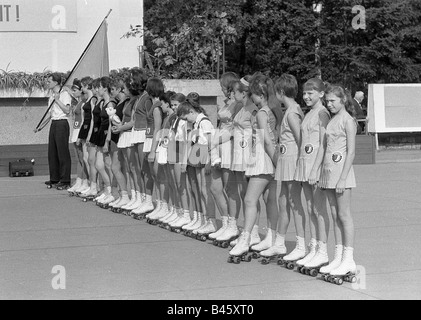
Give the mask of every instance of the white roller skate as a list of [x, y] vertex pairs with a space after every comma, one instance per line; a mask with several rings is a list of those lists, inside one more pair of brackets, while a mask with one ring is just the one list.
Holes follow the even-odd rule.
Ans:
[[187, 236], [189, 236], [190, 230], [191, 227], [197, 222], [199, 215], [197, 211], [194, 211], [193, 214], [193, 219], [191, 219], [191, 222], [186, 225], [182, 227], [182, 233]]
[[204, 242], [209, 238], [209, 234], [217, 232], [216, 231], [216, 224], [215, 219], [207, 218], [203, 226], [199, 229], [197, 230], [197, 234], [196, 239], [201, 241]]
[[287, 251], [285, 244], [285, 237], [281, 235], [277, 232], [276, 235], [275, 242], [273, 246], [266, 250], [261, 251], [260, 254], [262, 258], [261, 262], [264, 266], [265, 265], [269, 264], [271, 261], [280, 259], [286, 255]]
[[133, 207], [134, 203], [138, 200], [136, 194], [137, 193], [133, 190], [132, 189], [130, 201], [127, 204], [120, 207], [120, 213], [125, 214], [127, 214], [129, 212], [128, 209]]
[[228, 227], [228, 223], [229, 217], [227, 216], [222, 216], [221, 219], [222, 223], [222, 227], [215, 232], [210, 234], [208, 237], [210, 240], [214, 240], [224, 233], [227, 227]]
[[[252, 230], [251, 235], [250, 245], [252, 246], [258, 244], [262, 241], [260, 237], [259, 230], [259, 226], [257, 225], [255, 225]], [[238, 239], [236, 239], [230, 242], [230, 246], [233, 247], [238, 243]]]
[[293, 270], [297, 265], [296, 266], [297, 261], [298, 261], [302, 259], [306, 256], [306, 252], [305, 239], [297, 236], [296, 239], [296, 246], [293, 251], [289, 254], [278, 260], [278, 265], [284, 266], [289, 270]]
[[71, 188], [67, 189], [67, 190], [69, 194], [69, 196], [74, 196], [76, 195], [76, 191], [82, 186], [82, 180], [81, 178], [77, 178], [75, 183]]
[[[148, 223], [152, 225], [156, 225], [159, 223], [159, 219], [160, 219], [166, 216], [170, 213], [170, 210], [167, 202], [163, 201], [162, 200], [160, 210], [150, 210], [150, 205], [149, 207], [145, 201], [145, 203], [140, 209], [140, 214], [145, 214], [146, 219]], [[146, 214], [146, 213], [149, 209], [150, 213]]]
[[110, 194], [108, 195], [103, 199], [101, 203], [101, 207], [104, 209], [108, 209], [109, 208], [109, 204], [113, 202], [114, 201], [115, 201], [114, 195]]
[[229, 253], [228, 263], [231, 263], [238, 264], [242, 261], [251, 262], [252, 258], [249, 252], [250, 246], [250, 234], [249, 232], [243, 231], [244, 232], [240, 235], [238, 243], [236, 245]]
[[83, 193], [89, 192], [88, 191], [90, 188], [89, 180], [83, 180], [82, 185], [76, 190], [75, 191], [76, 195], [79, 196]]
[[336, 268], [330, 272], [330, 282], [334, 283], [338, 285], [342, 285], [345, 282], [355, 283], [357, 281], [356, 274], [357, 269], [356, 264], [353, 257], [353, 253], [354, 249], [350, 247], [344, 247], [342, 259], [341, 264]]
[[327, 244], [319, 240], [317, 250], [315, 256], [303, 266], [302, 273], [304, 273], [313, 277], [315, 277], [318, 275], [321, 268], [327, 266], [329, 262], [327, 250]]
[[218, 237], [214, 240], [213, 244], [222, 248], [228, 248], [230, 242], [239, 237], [240, 233], [238, 229], [237, 222], [235, 218], [233, 217], [229, 217], [228, 219], [228, 223], [227, 227], [223, 233]]
[[191, 237], [195, 236], [195, 234], [193, 232], [198, 229], [203, 225], [203, 222], [204, 218], [202, 213], [198, 212], [197, 215], [196, 221], [182, 228], [184, 231], [185, 229], [185, 235]]
[[326, 281], [329, 281], [330, 277], [330, 272], [335, 269], [338, 268], [341, 263], [342, 259], [343, 251], [343, 246], [338, 244], [335, 248], [335, 251], [334, 258], [330, 263], [330, 264], [320, 269], [320, 273], [322, 274], [322, 278]]
[[309, 246], [309, 252], [303, 259], [299, 260], [296, 262], [297, 266], [297, 270], [301, 273], [305, 274], [305, 270], [304, 265], [306, 264], [313, 259], [316, 254], [317, 246], [317, 242], [315, 239], [311, 239]]
[[[179, 214], [174, 220], [169, 222], [168, 224], [172, 232], [181, 233], [182, 231], [183, 226], [185, 226], [192, 222], [189, 210], [186, 210], [180, 209]], [[180, 218], [180, 214], [182, 214], [181, 216]], [[168, 219], [171, 220], [171, 218]]]
[[90, 188], [81, 194], [80, 195], [84, 202], [93, 201], [97, 196], [98, 198], [98, 191], [96, 187], [96, 185], [93, 185], [91, 184]]
[[168, 212], [165, 216], [158, 219], [158, 224], [160, 227], [165, 228], [168, 230], [169, 230], [167, 227], [169, 223], [173, 221], [179, 217], [179, 214], [175, 207], [171, 206], [171, 207]]
[[130, 199], [127, 194], [123, 195], [122, 195], [120, 199], [111, 204], [110, 205], [112, 212], [117, 213], [122, 213], [122, 207], [125, 206], [130, 203]]
[[274, 242], [274, 232], [269, 228], [265, 237], [260, 243], [251, 246], [251, 250], [253, 253], [252, 257], [254, 258], [252, 259], [257, 259], [261, 257], [260, 252], [268, 249], [273, 246]]

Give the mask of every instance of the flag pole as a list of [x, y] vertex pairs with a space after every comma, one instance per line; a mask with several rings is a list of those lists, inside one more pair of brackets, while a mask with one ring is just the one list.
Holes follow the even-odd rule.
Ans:
[[[70, 78], [81, 61], [92, 43], [101, 28], [102, 25], [107, 18], [108, 18], [112, 11], [112, 9], [110, 9], [108, 13], [103, 20], [92, 38], [80, 57], [65, 81], [61, 84], [60, 91], [61, 92], [64, 86]], [[52, 101], [41, 119], [34, 131], [36, 133], [40, 132], [43, 128], [40, 129], [40, 126], [43, 124], [44, 120], [51, 108], [54, 103], [54, 101]]]

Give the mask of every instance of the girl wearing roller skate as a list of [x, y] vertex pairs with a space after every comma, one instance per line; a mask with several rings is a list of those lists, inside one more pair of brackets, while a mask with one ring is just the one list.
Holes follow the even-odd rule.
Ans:
[[183, 162], [184, 155], [187, 149], [187, 127], [188, 123], [177, 116], [178, 107], [182, 103], [186, 101], [185, 95], [181, 93], [175, 93], [171, 98], [171, 107], [174, 113], [175, 118], [169, 124], [171, 125], [168, 136], [168, 149], [167, 156], [170, 181], [172, 181], [174, 188], [174, 194], [175, 204], [179, 206], [179, 211], [168, 215], [161, 222], [168, 225], [175, 230], [181, 229], [191, 223], [188, 192], [187, 187], [187, 174], [181, 170]]
[[[309, 80], [304, 84], [303, 91], [303, 99], [307, 106], [311, 109], [305, 117], [301, 125], [301, 144], [295, 177], [296, 181], [301, 182], [306, 200], [307, 211], [309, 215], [310, 234], [311, 238], [309, 248], [309, 252], [307, 255], [304, 237], [297, 237], [297, 246], [293, 252], [294, 256], [289, 255], [283, 259], [287, 261], [293, 261], [301, 257], [303, 259], [296, 261], [299, 271], [304, 272], [308, 269], [320, 268], [328, 262], [327, 253], [327, 242], [326, 225], [329, 221], [327, 214], [327, 202], [325, 192], [318, 187], [321, 166], [324, 154], [324, 146], [326, 126], [330, 120], [330, 116], [328, 111], [323, 104], [323, 99], [325, 95], [325, 84], [319, 79], [315, 78]], [[303, 220], [301, 225], [305, 226], [305, 221]]]
[[128, 147], [128, 153], [130, 170], [133, 178], [133, 182], [131, 193], [132, 194], [131, 201], [127, 205], [122, 207], [123, 212], [134, 217], [143, 217], [143, 214], [148, 211], [141, 210], [147, 201], [148, 205], [148, 209], [153, 210], [152, 199], [146, 197], [145, 188], [145, 183], [142, 168], [145, 162], [145, 158], [143, 150], [146, 139], [146, 132], [147, 124], [146, 120], [148, 111], [152, 108], [152, 101], [146, 90], [147, 82], [148, 78], [145, 70], [138, 68], [133, 68], [130, 72], [130, 76], [128, 86], [132, 96], [136, 98], [134, 105], [134, 122], [132, 134], [132, 147]]
[[74, 191], [79, 195], [88, 192], [90, 188], [89, 179], [90, 174], [89, 157], [89, 144], [91, 128], [92, 116], [92, 110], [95, 103], [96, 103], [97, 97], [94, 96], [92, 89], [92, 85], [93, 79], [89, 77], [85, 77], [81, 79], [82, 94], [83, 93], [85, 100], [83, 107], [82, 105], [83, 121], [82, 126], [81, 126], [78, 138], [82, 145], [84, 165], [85, 165], [87, 172], [87, 179], [83, 180], [81, 187]]
[[87, 145], [88, 153], [89, 173], [90, 183], [90, 187], [87, 191], [82, 193], [81, 196], [85, 200], [93, 200], [97, 198], [100, 191], [100, 186], [98, 186], [98, 171], [96, 167], [96, 159], [99, 129], [101, 124], [101, 109], [104, 103], [99, 94], [98, 89], [100, 85], [100, 80], [99, 78], [92, 81], [92, 91], [95, 98], [91, 100], [92, 107], [91, 110], [91, 123], [88, 135]]
[[[297, 239], [304, 239], [304, 212], [301, 201], [301, 193], [302, 189], [300, 184], [293, 180], [297, 165], [299, 146], [301, 142], [301, 136], [300, 129], [302, 120], [304, 116], [300, 106], [295, 100], [298, 93], [298, 85], [295, 77], [288, 74], [283, 74], [277, 81], [275, 85], [276, 95], [278, 99], [286, 108], [286, 110], [280, 127], [279, 154], [276, 169], [275, 179], [281, 183], [278, 193], [279, 201], [279, 214], [278, 231], [274, 246], [260, 253], [266, 259], [286, 255], [285, 238], [290, 221], [292, 212], [295, 223], [295, 227], [297, 235]], [[294, 253], [291, 253], [290, 258], [294, 259]]]
[[[127, 168], [124, 159], [122, 149], [118, 148], [118, 145], [120, 134], [116, 133], [112, 130], [110, 149], [112, 161], [111, 169], [119, 187], [119, 196], [115, 201], [110, 203], [109, 205], [113, 210], [116, 205], [123, 206], [130, 202], [128, 194], [128, 185]], [[116, 105], [115, 109], [110, 109], [108, 114], [110, 118], [112, 129], [116, 125], [121, 124], [124, 116], [123, 112], [125, 105], [131, 100], [124, 94], [124, 84], [122, 80], [114, 79], [111, 85], [111, 98], [115, 101]]]
[[82, 144], [79, 138], [79, 134], [82, 126], [83, 120], [83, 112], [82, 107], [85, 101], [83, 95], [81, 81], [78, 79], [74, 79], [73, 84], [71, 88], [70, 94], [77, 102], [72, 106], [73, 122], [73, 131], [71, 141], [73, 144], [75, 152], [77, 159], [77, 176], [75, 184], [67, 190], [71, 195], [75, 195], [77, 190], [82, 186], [83, 181], [87, 179], [88, 175], [87, 169], [83, 157], [83, 149]]
[[252, 80], [250, 87], [252, 98], [259, 110], [252, 124], [253, 132], [251, 154], [248, 160], [245, 175], [250, 177], [244, 202], [245, 204], [245, 222], [244, 229], [240, 237], [238, 242], [230, 252], [229, 262], [239, 263], [249, 253], [251, 232], [256, 222], [258, 210], [258, 203], [261, 196], [267, 191], [266, 206], [269, 229], [265, 239], [260, 243], [251, 247], [252, 250], [261, 251], [270, 248], [274, 243], [276, 231], [276, 223], [274, 223], [273, 216], [277, 217], [278, 213], [276, 194], [276, 181], [274, 180], [275, 168], [274, 164], [276, 157], [275, 153], [277, 140], [276, 126], [282, 119], [282, 111], [279, 102], [276, 98], [273, 81], [268, 77], [261, 75], [256, 75]]
[[[166, 92], [160, 96], [159, 99], [164, 116], [162, 127], [157, 136], [156, 161], [159, 167], [157, 172], [162, 172], [163, 179], [159, 179], [160, 183], [159, 188], [161, 189], [160, 196], [156, 195], [157, 208], [160, 201], [162, 200], [171, 203], [178, 215], [179, 207], [179, 198], [176, 197], [175, 182], [171, 176], [168, 161], [168, 149], [170, 129], [176, 118], [176, 115], [171, 107], [171, 100], [172, 92]], [[173, 214], [174, 214], [174, 210], [159, 218], [158, 219], [158, 223], [162, 228], [167, 224], [163, 224], [163, 220]]]
[[[147, 121], [146, 138], [143, 151], [145, 157], [145, 161], [142, 167], [144, 173], [146, 190], [146, 200], [150, 198], [151, 207], [147, 208], [147, 200], [145, 206], [144, 213], [149, 212], [146, 210], [153, 211], [147, 217], [151, 223], [157, 224], [159, 219], [165, 217], [174, 208], [169, 206], [168, 199], [168, 195], [164, 197], [165, 189], [165, 175], [164, 170], [158, 170], [159, 166], [156, 157], [156, 150], [158, 143], [158, 134], [161, 130], [165, 115], [162, 109], [159, 97], [164, 94], [164, 85], [161, 79], [157, 78], [150, 78], [148, 81], [146, 90], [151, 98], [153, 103], [152, 107], [147, 114]], [[167, 209], [163, 208], [159, 209], [157, 205], [155, 211], [152, 202], [152, 195], [155, 194], [157, 199], [161, 199], [161, 202], [167, 204]]]
[[108, 108], [115, 108], [116, 104], [112, 101], [110, 96], [111, 88], [111, 79], [108, 77], [102, 77], [99, 82], [99, 87], [97, 88], [100, 99], [104, 102], [101, 106], [100, 115], [101, 120], [98, 132], [96, 160], [95, 165], [97, 170], [101, 177], [104, 184], [104, 191], [102, 195], [96, 199], [97, 203], [98, 204], [103, 207], [116, 200], [115, 199], [112, 193], [112, 189], [111, 182], [113, 178], [111, 170], [111, 159], [109, 151], [111, 136], [111, 126], [109, 117], [107, 111]]
[[136, 195], [136, 186], [139, 186], [135, 182], [137, 178], [133, 162], [135, 158], [135, 146], [133, 142], [135, 119], [135, 113], [136, 107], [139, 97], [139, 90], [140, 82], [138, 78], [134, 77], [130, 74], [124, 81], [124, 91], [125, 95], [130, 100], [124, 105], [123, 112], [123, 117], [121, 123], [113, 123], [112, 132], [119, 135], [119, 138], [117, 146], [123, 156], [122, 161], [126, 172], [127, 190], [131, 190], [131, 200], [127, 203], [122, 204], [118, 203], [113, 203], [113, 211], [117, 213], [123, 213], [127, 206], [132, 206], [137, 200]]
[[332, 216], [336, 246], [334, 260], [327, 266], [319, 270], [323, 274], [330, 274], [333, 282], [340, 284], [344, 281], [354, 281], [356, 272], [356, 265], [353, 258], [355, 230], [351, 210], [351, 190], [356, 187], [355, 176], [353, 166], [353, 162], [355, 155], [355, 140], [357, 129], [357, 124], [351, 97], [342, 86], [332, 85], [326, 89], [326, 96], [327, 106], [333, 116], [326, 129], [326, 149], [321, 174], [319, 186], [326, 190], [327, 196], [331, 207], [335, 207], [332, 211]]
[[[232, 89], [230, 85], [233, 81], [239, 81], [239, 76], [232, 72], [227, 72], [222, 75], [220, 81], [221, 89], [226, 98], [218, 108], [217, 116], [218, 120], [218, 127], [212, 140], [211, 159], [212, 166], [210, 190], [216, 205], [221, 215], [222, 227], [216, 232], [209, 235], [209, 239], [214, 240], [222, 236], [221, 240], [229, 242], [232, 238], [237, 237], [239, 233], [236, 227], [236, 219], [229, 222], [228, 215], [229, 211], [228, 202], [228, 194], [235, 192], [229, 182], [231, 174], [230, 170], [232, 159], [232, 130], [233, 118], [242, 106], [234, 98]], [[229, 231], [227, 229], [229, 223], [231, 223], [231, 227]]]
[[[239, 230], [237, 226], [241, 206], [245, 207], [243, 202], [247, 188], [247, 180], [245, 176], [246, 162], [250, 155], [251, 148], [252, 128], [252, 120], [259, 110], [252, 100], [249, 91], [251, 76], [247, 76], [239, 80], [233, 81], [229, 84], [229, 88], [235, 100], [241, 107], [233, 119], [232, 142], [233, 153], [227, 191], [228, 195], [229, 216], [225, 222], [226, 227], [219, 230], [220, 234], [216, 233], [214, 244], [222, 247], [235, 246], [236, 242], [231, 240], [239, 235]], [[258, 233], [258, 222], [252, 229], [250, 246], [260, 243], [261, 239]]]
[[178, 116], [182, 119], [192, 124], [193, 128], [190, 135], [191, 146], [188, 147], [187, 171], [192, 191], [192, 199], [195, 204], [194, 206], [197, 212], [192, 222], [183, 229], [195, 237], [205, 236], [216, 231], [215, 216], [207, 210], [208, 200], [208, 194], [205, 175], [210, 173], [211, 169], [211, 160], [210, 156], [211, 144], [211, 136], [214, 130], [214, 126], [206, 115], [205, 111], [193, 98], [187, 98], [187, 101], [181, 104], [178, 109]]

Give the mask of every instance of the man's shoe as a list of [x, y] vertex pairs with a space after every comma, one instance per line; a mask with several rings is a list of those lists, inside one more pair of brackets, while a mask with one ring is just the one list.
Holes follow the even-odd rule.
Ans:
[[61, 182], [57, 184], [56, 185], [56, 189], [62, 191], [62, 190], [66, 190], [70, 188], [70, 183], [65, 183]]

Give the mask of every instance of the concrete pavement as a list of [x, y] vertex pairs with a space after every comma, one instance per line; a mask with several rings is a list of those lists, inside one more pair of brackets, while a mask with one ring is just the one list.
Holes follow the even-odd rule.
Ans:
[[[421, 259], [419, 255], [421, 239], [421, 162], [393, 162], [355, 167], [358, 186], [353, 193], [353, 212], [356, 230], [355, 258], [360, 271], [358, 284], [333, 285], [272, 264], [264, 266], [256, 261], [236, 265], [227, 263], [228, 251], [209, 244], [200, 242], [99, 208], [91, 203], [83, 203], [79, 198], [69, 198], [65, 192], [46, 189], [44, 185], [45, 177], [20, 178], [0, 178], [0, 299], [128, 299], [151, 300], [248, 300], [317, 299], [329, 300], [340, 299], [370, 300], [377, 299], [421, 299]], [[65, 272], [65, 290], [54, 290], [53, 285], [58, 283], [57, 276], [64, 274], [52, 269], [56, 266], [63, 266]], [[294, 227], [290, 226], [287, 238], [287, 246], [290, 251], [295, 245]], [[328, 253], [333, 257], [333, 235], [331, 234]], [[262, 236], [267, 221], [262, 217], [260, 223]]]

